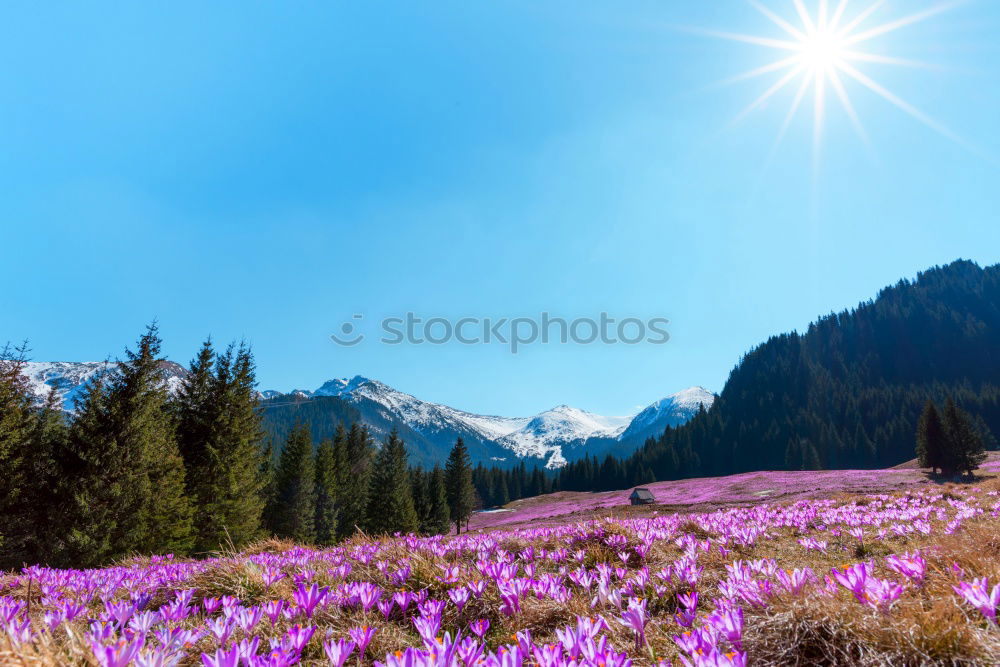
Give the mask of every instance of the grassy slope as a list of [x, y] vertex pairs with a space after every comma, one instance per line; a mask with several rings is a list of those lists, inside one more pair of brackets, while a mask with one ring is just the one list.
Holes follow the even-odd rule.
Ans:
[[[824, 595], [818, 582], [804, 595], [790, 595], [777, 588], [765, 607], [743, 605], [746, 617], [743, 642], [750, 664], [812, 665], [989, 664], [1000, 655], [1000, 631], [955, 596], [952, 586], [979, 576], [1000, 581], [1000, 519], [990, 513], [1000, 494], [1000, 463], [995, 459], [975, 484], [935, 484], [921, 480], [919, 471], [884, 471], [880, 473], [767, 473], [654, 485], [654, 491], [689, 509], [712, 503], [728, 507], [668, 520], [664, 506], [639, 509], [595, 506], [587, 512], [624, 514], [621, 519], [573, 527], [583, 515], [560, 511], [572, 501], [566, 493], [530, 502], [516, 512], [522, 525], [471, 538], [495, 538], [503, 552], [520, 559], [531, 546], [536, 553], [569, 545], [568, 538], [577, 535], [569, 548], [585, 552], [582, 562], [590, 569], [602, 563], [621, 567], [620, 552], [639, 544], [652, 523], [641, 518], [657, 512], [673, 534], [720, 543], [719, 527], [736, 514], [749, 526], [755, 513], [780, 512], [787, 500], [815, 493], [831, 497], [828, 504], [842, 517], [909, 502], [941, 508], [929, 534], [912, 533], [875, 539], [870, 525], [863, 543], [847, 534], [845, 524], [836, 523], [807, 531], [828, 544], [823, 551], [805, 549], [799, 540], [804, 534], [791, 526], [772, 522], [752, 544], [727, 541], [725, 551], [715, 546], [700, 555], [700, 619], [711, 611], [719, 586], [734, 563], [772, 559], [780, 569], [811, 568], [819, 577], [852, 562], [871, 561], [878, 576], [900, 579], [885, 567], [886, 555], [920, 550], [928, 562], [926, 582], [908, 588], [889, 614], [881, 614], [858, 602], [843, 588]], [[197, 571], [169, 588], [194, 589], [194, 600], [235, 594], [246, 606], [293, 597], [293, 577], [308, 569], [317, 584], [338, 587], [343, 581], [331, 572], [331, 560], [345, 554], [353, 565], [348, 581], [371, 582], [387, 591], [398, 590], [377, 563], [408, 564], [413, 572], [404, 587], [447, 601], [448, 589], [483, 577], [475, 571], [475, 552], [448, 552], [449, 540], [429, 542], [446, 548], [443, 552], [408, 545], [401, 539], [372, 540], [361, 535], [338, 549], [319, 553], [273, 542], [210, 562], [190, 562]], [[512, 642], [513, 633], [528, 629], [537, 645], [556, 641], [556, 630], [574, 624], [576, 616], [604, 615], [610, 620], [607, 635], [617, 649], [628, 651], [637, 665], [655, 664], [661, 659], [679, 660], [673, 637], [685, 631], [672, 620], [678, 594], [690, 588], [677, 580], [661, 596], [646, 591], [653, 619], [647, 628], [648, 648], [636, 649], [631, 631], [616, 622], [615, 608], [591, 606], [592, 591], [578, 591], [567, 603], [527, 594], [519, 613], [509, 618], [499, 612], [500, 600], [494, 587], [459, 611], [449, 604], [444, 611], [444, 630], [465, 629], [474, 619], [487, 618], [492, 623], [486, 641], [491, 650]], [[421, 643], [408, 616], [385, 621], [378, 612], [330, 605], [308, 621], [319, 629], [302, 653], [304, 664], [324, 664], [322, 638], [346, 636], [349, 629], [369, 624], [379, 627], [364, 661]], [[0, 638], [0, 664], [95, 664], [85, 640], [86, 624], [75, 620], [66, 630], [42, 635], [30, 644], [15, 645]], [[656, 540], [642, 562], [653, 575], [683, 557], [684, 549], [673, 539]], [[0, 575], [0, 589], [15, 599], [32, 599], [31, 615], [40, 623], [44, 603], [36, 587], [30, 594], [23, 577]], [[183, 665], [198, 665], [201, 652], [213, 653], [218, 644], [208, 635], [186, 649]], [[983, 508], [981, 515], [966, 519], [953, 535], [944, 529], [959, 505]], [[281, 619], [274, 628], [265, 619], [254, 631], [260, 638], [282, 637], [294, 621]], [[288, 576], [268, 588], [262, 581], [261, 562], [270, 562]], [[457, 581], [445, 584], [440, 577], [449, 563], [460, 567]], [[780, 488], [782, 499], [752, 502], [763, 491]], [[538, 575], [557, 572], [559, 565], [537, 559]], [[379, 555], [371, 562], [356, 561], [351, 555], [372, 550]], [[153, 609], [173, 597], [165, 591], [154, 596]], [[182, 625], [197, 628], [208, 616], [196, 615]], [[640, 563], [633, 557], [625, 568], [631, 577]], [[132, 567], [151, 568], [149, 559], [134, 559]], [[621, 535], [623, 546], [610, 546], [608, 536]], [[547, 524], [529, 517], [554, 512]], [[597, 494], [621, 503], [625, 494]], [[845, 491], [859, 487], [874, 496]], [[92, 613], [99, 613], [103, 605], [94, 600]]]
[[[628, 496], [631, 490], [595, 493], [577, 492], [559, 492], [512, 502], [499, 511], [477, 513], [469, 524], [471, 530], [509, 529], [530, 526], [562, 524], [610, 516], [625, 518], [634, 518], [666, 513], [704, 512], [763, 501], [790, 501], [807, 498], [827, 498], [853, 494], [881, 493], [921, 488], [931, 488], [937, 484], [912, 461], [884, 470], [772, 471], [763, 471], [712, 478], [698, 478], [648, 484], [656, 499], [656, 504], [634, 508], [629, 506]], [[991, 452], [981, 471], [988, 475], [1000, 471], [1000, 452]]]

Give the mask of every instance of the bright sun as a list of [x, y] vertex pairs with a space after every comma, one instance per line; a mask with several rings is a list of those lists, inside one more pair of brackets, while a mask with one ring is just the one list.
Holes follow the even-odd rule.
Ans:
[[829, 30], [818, 31], [805, 37], [800, 43], [800, 56], [803, 63], [806, 67], [814, 72], [823, 72], [835, 66], [842, 59], [846, 49], [842, 38], [834, 32]]
[[777, 60], [729, 79], [729, 83], [777, 73], [779, 78], [736, 117], [737, 121], [760, 107], [777, 93], [791, 84], [798, 83], [775, 145], [781, 140], [808, 95], [812, 100], [814, 154], [819, 155], [830, 90], [864, 142], [868, 143], [867, 134], [851, 100], [846, 83], [860, 85], [941, 134], [968, 147], [961, 138], [892, 92], [863, 71], [864, 66], [874, 64], [913, 67], [930, 67], [920, 62], [864, 51], [865, 44], [878, 37], [929, 18], [955, 6], [959, 1], [936, 5], [917, 13], [871, 25], [873, 17], [886, 0], [871, 0], [859, 11], [851, 11], [849, 0], [839, 0], [835, 5], [827, 0], [814, 0], [808, 8], [804, 0], [786, 0], [794, 9], [794, 16], [786, 18], [755, 0], [748, 0], [753, 7], [784, 33], [777, 38], [715, 31], [700, 31], [716, 37], [749, 43], [779, 51], [782, 56]]

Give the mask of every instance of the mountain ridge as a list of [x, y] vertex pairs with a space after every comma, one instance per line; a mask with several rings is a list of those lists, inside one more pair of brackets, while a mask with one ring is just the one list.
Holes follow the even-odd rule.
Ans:
[[[562, 404], [528, 417], [508, 417], [471, 413], [442, 404], [425, 401], [364, 376], [329, 380], [315, 390], [293, 390], [285, 395], [302, 399], [331, 398], [342, 399], [363, 411], [375, 404], [382, 417], [405, 424], [419, 432], [455, 431], [456, 436], [484, 443], [492, 442], [503, 449], [502, 455], [493, 452], [489, 460], [503, 461], [510, 457], [544, 460], [546, 467], [557, 468], [584, 453], [606, 453], [614, 448], [619, 454], [632, 452], [647, 438], [668, 426], [677, 426], [697, 414], [700, 405], [711, 407], [715, 395], [702, 387], [691, 387], [659, 400], [634, 415], [605, 416]], [[637, 424], [633, 421], [641, 415], [642, 421]]]
[[[379, 439], [395, 427], [411, 447], [411, 459], [427, 465], [443, 461], [456, 437], [465, 438], [474, 462], [513, 465], [529, 459], [556, 469], [583, 455], [613, 453], [624, 455], [636, 450], [646, 438], [669, 425], [674, 427], [697, 414], [699, 404], [710, 408], [715, 396], [702, 387], [691, 387], [659, 400], [634, 415], [605, 416], [563, 404], [524, 418], [472, 413], [443, 404], [426, 401], [365, 376], [329, 379], [314, 390], [294, 389], [290, 391], [259, 390], [266, 430], [275, 442], [282, 443], [291, 419], [311, 422], [315, 439], [329, 437], [338, 422], [359, 420], [366, 424]], [[71, 413], [89, 381], [114, 367], [114, 362], [27, 362], [25, 373], [37, 401], [41, 402], [53, 387], [61, 394], [64, 409]], [[164, 378], [171, 392], [176, 391], [187, 371], [175, 362], [163, 361]], [[302, 412], [303, 403], [310, 403], [307, 417], [297, 413]]]

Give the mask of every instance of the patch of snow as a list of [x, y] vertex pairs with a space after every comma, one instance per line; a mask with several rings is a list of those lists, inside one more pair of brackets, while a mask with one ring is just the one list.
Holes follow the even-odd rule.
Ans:
[[677, 425], [685, 422], [695, 415], [703, 404], [706, 410], [713, 406], [716, 396], [701, 386], [694, 386], [666, 397], [650, 405], [638, 413], [618, 437], [624, 439], [636, 434], [655, 427], [663, 428], [668, 425]]
[[[104, 361], [100, 362], [26, 362], [23, 371], [36, 402], [40, 404], [45, 401], [51, 389], [55, 388], [62, 401], [62, 409], [71, 412], [75, 411], [76, 400], [83, 398], [90, 383], [101, 374], [113, 370], [116, 366], [115, 362]], [[176, 363], [165, 361], [160, 364], [167, 391], [174, 395], [179, 389], [187, 371]]]

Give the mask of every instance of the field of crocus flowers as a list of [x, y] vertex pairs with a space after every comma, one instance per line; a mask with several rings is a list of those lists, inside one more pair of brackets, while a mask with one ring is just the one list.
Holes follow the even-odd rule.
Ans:
[[271, 666], [296, 664], [416, 666], [420, 665], [557, 666], [811, 664], [995, 664], [1000, 662], [1000, 482], [993, 471], [973, 485], [933, 484], [894, 492], [741, 504], [708, 512], [666, 513], [489, 530], [448, 537], [356, 538], [335, 548], [319, 550], [272, 541], [209, 559], [138, 558], [99, 570], [56, 570], [35, 566], [0, 576], [0, 664]]

